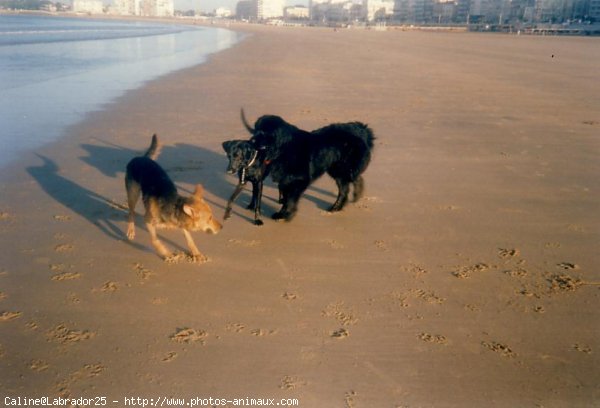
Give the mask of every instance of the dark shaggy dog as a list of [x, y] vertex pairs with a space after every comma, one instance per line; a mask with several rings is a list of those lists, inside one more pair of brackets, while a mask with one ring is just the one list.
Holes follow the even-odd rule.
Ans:
[[247, 208], [255, 210], [255, 225], [263, 225], [263, 221], [260, 219], [263, 182], [268, 173], [268, 163], [263, 160], [261, 152], [255, 148], [254, 144], [246, 140], [230, 140], [222, 143], [223, 148], [227, 154], [229, 161], [227, 172], [230, 174], [238, 174], [238, 184], [227, 204], [224, 217], [225, 220], [229, 218], [233, 203], [243, 189], [247, 181], [252, 182], [252, 198], [250, 203]]
[[205, 261], [206, 257], [199, 252], [189, 231], [202, 231], [217, 234], [220, 230], [222, 225], [213, 218], [211, 209], [203, 198], [203, 187], [198, 184], [193, 195], [189, 197], [184, 197], [178, 194], [176, 187], [165, 171], [155, 160], [160, 151], [160, 146], [157, 136], [153, 135], [149, 149], [143, 155], [132, 159], [128, 164], [126, 169], [125, 182], [129, 211], [127, 236], [129, 240], [133, 240], [135, 236], [135, 208], [141, 194], [145, 209], [145, 222], [151, 237], [151, 242], [158, 254], [166, 260], [172, 259], [172, 255], [165, 247], [159, 239], [156, 232], [156, 228], [178, 228], [182, 229], [193, 259], [199, 261]]
[[350, 186], [354, 187], [354, 202], [363, 195], [364, 183], [362, 175], [370, 162], [374, 139], [373, 131], [365, 124], [357, 122], [334, 124], [309, 132], [300, 129], [288, 123], [279, 116], [267, 115], [260, 117], [253, 127], [249, 125], [242, 110], [242, 120], [246, 128], [252, 135], [251, 141], [259, 151], [264, 150], [264, 158], [269, 164], [269, 170], [273, 180], [278, 184], [283, 203], [281, 210], [273, 215], [274, 219], [291, 220], [295, 215], [300, 197], [312, 182], [325, 173], [329, 174], [335, 181], [338, 187], [338, 195], [334, 204], [328, 210], [333, 212], [342, 210], [347, 202]]

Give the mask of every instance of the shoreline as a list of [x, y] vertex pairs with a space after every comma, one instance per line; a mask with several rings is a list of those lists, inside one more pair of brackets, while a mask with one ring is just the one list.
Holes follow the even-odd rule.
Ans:
[[[2, 175], [0, 294], [0, 383], [5, 395], [102, 396], [121, 401], [126, 396], [298, 398], [301, 407], [342, 406], [388, 407], [393, 406], [589, 406], [598, 400], [597, 311], [599, 273], [596, 254], [600, 195], [597, 135], [600, 86], [591, 73], [600, 60], [596, 45], [585, 38], [516, 37], [395, 32], [362, 32], [263, 27], [232, 47], [210, 56], [206, 63], [172, 73], [129, 93], [74, 127], [62, 141], [30, 154]], [[184, 194], [202, 182], [215, 215], [219, 218], [236, 180], [225, 174], [226, 161], [221, 141], [248, 137], [238, 116], [242, 106], [251, 122], [264, 113], [278, 114], [303, 129], [313, 129], [331, 122], [361, 120], [371, 125], [377, 138], [373, 161], [365, 174], [366, 198], [331, 216], [323, 211], [334, 198], [335, 184], [324, 176], [303, 197], [297, 218], [287, 225], [267, 218], [277, 209], [275, 188], [270, 181], [265, 185], [264, 227], [251, 225], [252, 213], [244, 209], [247, 192], [237, 200], [232, 217], [217, 236], [194, 234], [197, 245], [211, 260], [205, 264], [166, 264], [155, 256], [138, 215], [138, 236], [132, 244], [125, 240], [123, 171], [128, 160], [146, 148], [154, 132], [166, 145], [158, 159]], [[166, 246], [180, 250], [186, 246], [180, 231], [162, 232]]]
[[[46, 45], [33, 45], [34, 51], [29, 51], [32, 44], [20, 44], [13, 50], [12, 43], [3, 48], [3, 55], [10, 58], [13, 53], [26, 54], [30, 64], [42, 58], [66, 59], [77, 68], [71, 69], [67, 62], [62, 68], [61, 74], [49, 73], [38, 67], [45, 62], [33, 63], [35, 68], [27, 71], [27, 78], [18, 62], [6, 64], [7, 74], [14, 81], [5, 84], [5, 96], [0, 100], [5, 111], [3, 116], [7, 123], [6, 135], [12, 134], [11, 139], [1, 141], [6, 144], [4, 154], [0, 155], [0, 169], [17, 160], [20, 154], [25, 154], [65, 136], [72, 127], [85, 120], [89, 113], [104, 109], [129, 91], [143, 86], [147, 83], [183, 69], [204, 63], [210, 56], [226, 47], [243, 40], [243, 35], [220, 27], [196, 27], [187, 29], [156, 29], [149, 37], [146, 32], [136, 32], [140, 37], [132, 37], [132, 32], [118, 32], [122, 37], [109, 39], [82, 37], [70, 34], [63, 37], [60, 41], [76, 41], [78, 45], [71, 47], [73, 51], [60, 51], [57, 41]], [[88, 54], [98, 54], [92, 62], [88, 64], [82, 47], [89, 48]], [[19, 42], [23, 40], [24, 36], [10, 37], [4, 40]], [[138, 59], [122, 57], [128, 52], [138, 55]], [[107, 57], [111, 62], [104, 64], [97, 62]], [[161, 23], [161, 27], [172, 27], [172, 25]], [[76, 66], [85, 62], [86, 68]], [[78, 97], [70, 96], [74, 91]], [[39, 95], [47, 96], [39, 99]]]

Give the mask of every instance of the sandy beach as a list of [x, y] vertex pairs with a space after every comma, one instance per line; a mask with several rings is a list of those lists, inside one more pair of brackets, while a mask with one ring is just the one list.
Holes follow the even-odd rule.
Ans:
[[[302, 408], [339, 407], [597, 407], [600, 403], [600, 160], [600, 80], [600, 47], [597, 38], [320, 29], [238, 25], [230, 28], [250, 33], [244, 42], [211, 57], [207, 63], [161, 78], [131, 92], [74, 127], [60, 141], [28, 154], [0, 175], [0, 397], [6, 406], [17, 398], [102, 398], [110, 407], [139, 405], [138, 397], [154, 403], [170, 398], [212, 398], [233, 401], [247, 398], [297, 401]], [[306, 130], [332, 123], [359, 120], [370, 124], [377, 138], [372, 162], [365, 174], [366, 196], [335, 215], [324, 211], [335, 199], [335, 182], [324, 176], [308, 190], [292, 223], [278, 223], [269, 218], [278, 209], [276, 186], [267, 181], [263, 206], [265, 226], [253, 226], [245, 192], [219, 235], [193, 234], [199, 249], [211, 259], [205, 264], [163, 262], [154, 252], [140, 214], [136, 241], [126, 241], [124, 170], [128, 161], [148, 147], [153, 132], [166, 144], [158, 160], [186, 195], [202, 183], [215, 215], [220, 218], [237, 179], [225, 173], [227, 161], [220, 143], [229, 139], [249, 137], [238, 116], [242, 106], [251, 120], [273, 113]], [[183, 233], [173, 230], [160, 232], [168, 248], [185, 250]]]

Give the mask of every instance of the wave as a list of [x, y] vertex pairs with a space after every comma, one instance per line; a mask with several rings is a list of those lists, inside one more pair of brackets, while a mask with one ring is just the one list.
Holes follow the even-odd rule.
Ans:
[[56, 25], [44, 26], [44, 24], [7, 24], [0, 28], [0, 46], [53, 43], [60, 42], [102, 40], [175, 34], [193, 29], [193, 27], [140, 24], [116, 24], [109, 22], [94, 22], [92, 28], [89, 21], [83, 24], [82, 20], [57, 20]]

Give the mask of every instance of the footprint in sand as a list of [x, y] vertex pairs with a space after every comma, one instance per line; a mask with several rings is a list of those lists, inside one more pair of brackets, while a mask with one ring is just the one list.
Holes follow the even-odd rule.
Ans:
[[328, 240], [324, 240], [323, 242], [333, 249], [343, 249], [344, 247], [345, 246], [334, 239], [330, 239]]
[[0, 301], [4, 300], [7, 296], [4, 292], [0, 292]]
[[578, 343], [573, 345], [573, 349], [579, 352], [587, 354], [591, 354], [592, 353], [592, 349], [590, 346], [586, 345], [578, 344]]
[[357, 392], [353, 390], [351, 390], [347, 392], [346, 391], [344, 400], [346, 408], [353, 408], [357, 405], [355, 405], [356, 401], [355, 400], [358, 396]]
[[189, 328], [179, 328], [174, 334], [170, 336], [170, 339], [178, 343], [195, 343], [197, 342], [204, 346], [205, 342], [205, 339], [208, 335], [206, 331]]
[[28, 330], [34, 331], [38, 329], [38, 327], [39, 327], [37, 323], [33, 321], [29, 321], [25, 326]]
[[49, 364], [42, 360], [38, 359], [33, 359], [29, 364], [29, 368], [34, 371], [39, 372], [45, 371], [46, 370], [50, 367]]
[[574, 291], [582, 285], [584, 284], [580, 279], [574, 278], [572, 276], [565, 274], [555, 275], [551, 276], [548, 280], [551, 286], [550, 289], [551, 291], [556, 293], [561, 292], [567, 292]]
[[177, 352], [168, 352], [161, 360], [161, 361], [167, 363], [167, 362], [171, 362], [177, 358], [178, 354]]
[[509, 259], [520, 256], [520, 251], [517, 249], [511, 249], [499, 248], [498, 251], [498, 255], [500, 258]]
[[70, 221], [71, 219], [71, 217], [67, 215], [54, 215], [54, 220], [59, 221]]
[[73, 280], [81, 278], [81, 273], [75, 272], [64, 272], [52, 276], [50, 280], [57, 281], [62, 281]]
[[245, 325], [241, 323], [228, 323], [225, 330], [237, 333], [240, 333], [245, 330]]
[[427, 333], [420, 333], [420, 334], [416, 336], [421, 340], [428, 343], [432, 343], [436, 344], [445, 345], [449, 342], [448, 341], [446, 337], [442, 335], [434, 335]]
[[345, 308], [343, 302], [339, 302], [335, 303], [331, 303], [322, 311], [321, 315], [325, 317], [329, 317], [334, 318], [340, 322], [343, 326], [347, 326], [356, 324], [358, 320], [354, 315], [352, 311]]
[[283, 390], [294, 390], [302, 386], [306, 385], [306, 382], [302, 380], [297, 377], [291, 376], [285, 376], [281, 381], [279, 388]]
[[453, 276], [460, 279], [467, 279], [471, 277], [475, 273], [486, 271], [490, 267], [484, 263], [476, 263], [478, 264], [462, 267], [452, 273]]
[[516, 355], [508, 346], [497, 342], [490, 342], [482, 341], [481, 344], [483, 347], [489, 350], [497, 353], [504, 357], [509, 358], [514, 358]]
[[63, 398], [69, 398], [72, 394], [70, 387], [76, 383], [83, 380], [93, 378], [98, 376], [105, 371], [106, 367], [101, 364], [98, 363], [94, 364], [86, 364], [80, 369], [70, 374], [69, 374], [68, 378], [58, 382], [55, 386], [56, 393]]
[[249, 332], [254, 336], [259, 337], [260, 337], [273, 335], [277, 333], [277, 330], [275, 329], [266, 330], [264, 329], [254, 329]]
[[294, 293], [289, 292], [285, 292], [282, 296], [283, 299], [288, 300], [296, 300], [298, 297], [298, 295]]
[[565, 270], [574, 270], [579, 269], [579, 266], [576, 264], [568, 262], [562, 262], [555, 265], [559, 268]]
[[330, 337], [338, 339], [342, 339], [348, 337], [349, 335], [349, 334], [348, 330], [344, 328], [341, 328], [331, 333]]
[[133, 268], [136, 273], [137, 276], [143, 281], [148, 280], [151, 276], [155, 275], [155, 273], [149, 269], [145, 268], [142, 263], [135, 263], [134, 265], [133, 263]]
[[0, 322], [10, 321], [21, 317], [22, 313], [23, 312], [17, 311], [7, 311], [0, 313]]
[[228, 240], [228, 243], [241, 246], [250, 248], [260, 246], [262, 241], [258, 240], [249, 240], [235, 239], [233, 238]]
[[371, 205], [369, 204], [375, 204], [383, 202], [380, 198], [371, 196], [369, 197], [370, 196], [366, 197], [363, 197], [355, 204], [358, 209], [365, 211], [372, 211]]
[[518, 267], [516, 267], [516, 268], [504, 271], [505, 274], [511, 277], [518, 278], [523, 278], [527, 276], [528, 275], [528, 271], [522, 268]]
[[188, 253], [179, 251], [174, 253], [170, 256], [164, 259], [164, 261], [169, 264], [178, 264], [184, 262], [192, 263], [197, 264], [202, 264], [210, 261], [210, 258], [203, 255], [195, 257]]
[[376, 247], [378, 249], [382, 251], [387, 251], [388, 249], [387, 243], [383, 240], [376, 240], [375, 239], [374, 244]]
[[107, 293], [114, 292], [118, 290], [118, 286], [116, 282], [110, 281], [108, 281], [103, 284], [103, 286], [99, 289], [103, 292]]
[[74, 246], [70, 244], [61, 244], [59, 245], [58, 245], [53, 249], [57, 252], [68, 252], [73, 250], [74, 248]]
[[65, 324], [60, 324], [53, 329], [49, 330], [46, 335], [48, 340], [57, 342], [63, 344], [70, 344], [93, 338], [95, 336], [95, 332], [91, 332], [87, 330], [71, 330], [67, 328]]

